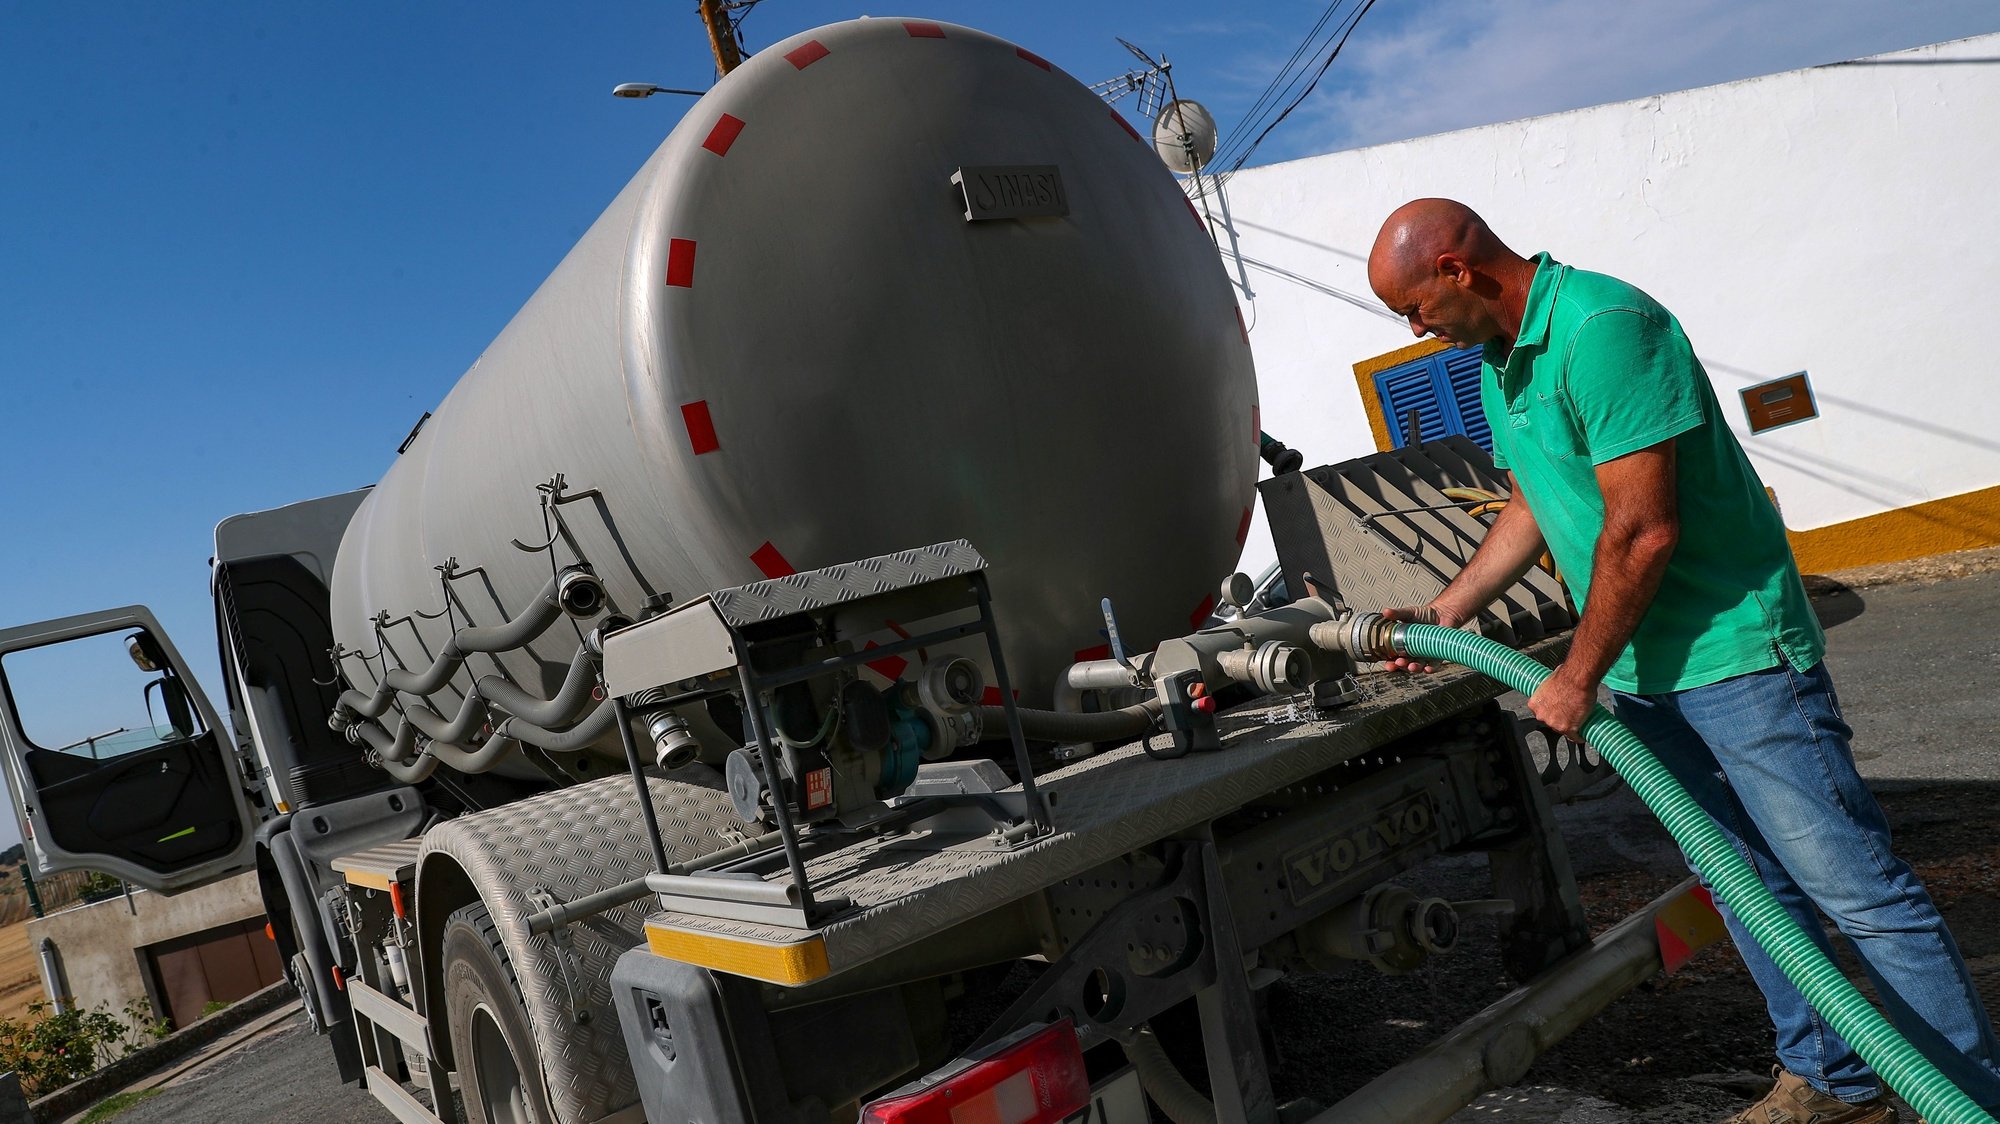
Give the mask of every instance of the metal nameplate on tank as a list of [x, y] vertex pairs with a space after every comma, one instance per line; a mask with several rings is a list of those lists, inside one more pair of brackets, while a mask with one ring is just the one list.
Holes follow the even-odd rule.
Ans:
[[969, 222], [1030, 217], [1063, 217], [1069, 210], [1060, 170], [1054, 165], [1036, 166], [1004, 166], [962, 167], [951, 176], [951, 183], [959, 189], [965, 206], [964, 217]]

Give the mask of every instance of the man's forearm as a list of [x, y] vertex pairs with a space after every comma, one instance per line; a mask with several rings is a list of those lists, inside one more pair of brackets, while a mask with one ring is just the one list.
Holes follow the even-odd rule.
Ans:
[[1517, 582], [1546, 550], [1544, 537], [1529, 507], [1517, 489], [1500, 513], [1463, 569], [1433, 601], [1433, 605], [1449, 608], [1458, 620], [1469, 620], [1493, 602], [1505, 590]]
[[1588, 602], [1560, 671], [1594, 688], [1632, 638], [1656, 594], [1678, 539], [1678, 523], [1650, 523], [1630, 525], [1606, 525], [1595, 546]]

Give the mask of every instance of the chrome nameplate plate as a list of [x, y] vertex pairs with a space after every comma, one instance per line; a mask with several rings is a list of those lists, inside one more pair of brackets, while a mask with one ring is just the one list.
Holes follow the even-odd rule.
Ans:
[[951, 182], [959, 191], [964, 207], [964, 216], [967, 222], [1034, 217], [1060, 217], [1069, 214], [1067, 199], [1059, 169], [1052, 165], [1037, 166], [962, 167], [951, 176]]

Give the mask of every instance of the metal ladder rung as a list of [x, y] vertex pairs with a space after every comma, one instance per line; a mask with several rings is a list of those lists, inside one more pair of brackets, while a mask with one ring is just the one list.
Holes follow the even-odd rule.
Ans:
[[369, 1092], [403, 1124], [442, 1124], [440, 1118], [378, 1066], [370, 1065], [364, 1071]]
[[385, 1030], [404, 1043], [418, 1050], [428, 1062], [436, 1057], [431, 1043], [427, 1023], [405, 1004], [360, 980], [348, 980], [346, 991], [354, 1010], [376, 1027]]

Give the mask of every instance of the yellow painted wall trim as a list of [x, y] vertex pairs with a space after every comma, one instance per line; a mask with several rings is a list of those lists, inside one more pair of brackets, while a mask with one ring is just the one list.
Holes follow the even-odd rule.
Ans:
[[1353, 367], [1362, 406], [1369, 422], [1378, 451], [1388, 451], [1395, 446], [1385, 414], [1374, 384], [1374, 376], [1390, 368], [1435, 354], [1448, 348], [1448, 344], [1436, 339], [1424, 339], [1412, 345], [1356, 363]]
[[1805, 531], [1786, 531], [1801, 572], [1821, 574], [1859, 566], [1887, 563], [1944, 553], [2000, 545], [2000, 485]]

